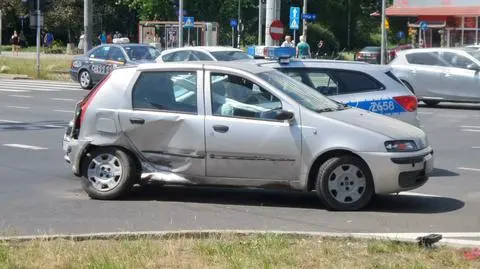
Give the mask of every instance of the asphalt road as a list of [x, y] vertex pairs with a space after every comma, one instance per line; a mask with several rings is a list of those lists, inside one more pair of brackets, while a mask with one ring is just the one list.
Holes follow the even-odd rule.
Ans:
[[442, 105], [437, 108], [420, 108], [418, 113], [435, 149], [436, 167], [433, 177], [426, 185], [413, 193], [378, 197], [370, 207], [360, 212], [327, 212], [314, 195], [268, 191], [208, 188], [154, 187], [136, 190], [130, 199], [123, 201], [97, 201], [89, 199], [84, 193], [77, 178], [72, 176], [69, 166], [63, 161], [62, 144], [63, 128], [72, 117], [74, 103], [87, 93], [74, 84], [53, 84], [35, 81], [12, 81], [0, 79], [0, 233], [7, 234], [70, 233], [191, 229], [248, 229], [341, 232], [480, 232], [480, 155], [480, 105]]

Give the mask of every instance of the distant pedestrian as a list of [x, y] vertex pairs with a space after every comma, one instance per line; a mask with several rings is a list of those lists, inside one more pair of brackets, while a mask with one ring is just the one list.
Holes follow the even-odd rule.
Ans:
[[296, 49], [296, 54], [297, 58], [305, 59], [307, 58], [311, 58], [311, 53], [309, 44], [305, 41], [305, 36], [301, 35], [303, 36], [300, 36], [300, 41], [297, 46]]
[[84, 52], [85, 54], [85, 36], [84, 31], [81, 31], [81, 34], [79, 39], [78, 48], [79, 53], [83, 54]]
[[285, 36], [285, 40], [282, 44], [281, 47], [289, 47], [294, 48], [295, 46], [294, 42], [292, 40], [291, 36], [287, 35]]
[[318, 49], [317, 54], [317, 58], [323, 58], [327, 56], [327, 53], [325, 44], [323, 40], [322, 41], [321, 39], [317, 45]]
[[99, 40], [101, 44], [106, 44], [107, 42], [107, 36], [105, 31], [101, 31], [103, 32], [98, 36], [98, 40]]
[[54, 41], [54, 38], [52, 33], [48, 32], [47, 31], [44, 37], [44, 42], [45, 48], [50, 48], [52, 45]]
[[15, 30], [11, 38], [12, 50], [13, 55], [17, 55], [18, 57], [18, 54], [20, 46], [20, 38], [16, 30]]

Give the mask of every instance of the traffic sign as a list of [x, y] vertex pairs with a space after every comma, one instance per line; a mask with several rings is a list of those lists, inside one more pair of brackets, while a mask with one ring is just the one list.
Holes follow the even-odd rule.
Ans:
[[298, 7], [290, 7], [290, 17], [289, 28], [293, 30], [297, 30], [299, 29], [300, 17], [300, 8]]
[[273, 20], [270, 26], [270, 36], [275, 40], [281, 40], [283, 36], [284, 32], [284, 28], [283, 23], [279, 20]]
[[187, 28], [194, 28], [194, 17], [184, 17], [184, 26], [182, 27]]
[[235, 19], [230, 19], [230, 26], [233, 28], [237, 27], [238, 23], [239, 22]]
[[427, 22], [423, 21], [421, 21], [420, 24], [420, 29], [424, 31], [428, 29], [429, 26]]
[[303, 20], [312, 21], [316, 20], [316, 14], [308, 13], [304, 13], [306, 14], [302, 14], [302, 18]]
[[401, 40], [405, 38], [405, 32], [401, 31], [400, 30], [397, 34], [397, 38]]

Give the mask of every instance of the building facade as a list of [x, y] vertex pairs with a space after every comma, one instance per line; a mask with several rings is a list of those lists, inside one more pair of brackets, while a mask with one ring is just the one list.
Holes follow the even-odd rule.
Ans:
[[[419, 46], [426, 47], [458, 47], [462, 46], [480, 44], [480, 0], [394, 0], [393, 6], [387, 8], [386, 13], [388, 17], [396, 16], [409, 18], [409, 27], [415, 36], [416, 41], [418, 41]], [[423, 30], [420, 26], [422, 22], [426, 22], [427, 28]]]

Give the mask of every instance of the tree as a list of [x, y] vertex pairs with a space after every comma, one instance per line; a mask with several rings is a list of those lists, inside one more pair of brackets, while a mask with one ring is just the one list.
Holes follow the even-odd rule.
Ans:
[[44, 22], [46, 30], [56, 32], [62, 32], [67, 34], [67, 38], [69, 43], [73, 42], [72, 33], [78, 32], [81, 27], [83, 23], [83, 0], [54, 0], [56, 1], [51, 1], [46, 5]]

